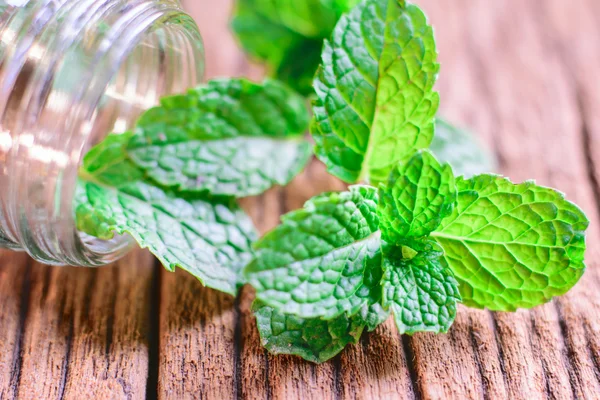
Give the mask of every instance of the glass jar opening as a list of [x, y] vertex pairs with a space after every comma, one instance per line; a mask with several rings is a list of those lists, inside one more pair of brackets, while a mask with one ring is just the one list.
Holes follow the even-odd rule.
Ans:
[[[45, 263], [95, 266], [112, 262], [127, 252], [133, 244], [129, 236], [117, 236], [108, 242], [77, 232], [73, 206], [79, 166], [86, 152], [111, 132], [120, 133], [132, 128], [141, 112], [157, 104], [161, 96], [182, 92], [200, 82], [203, 74], [203, 53], [201, 37], [195, 24], [173, 1], [145, 0], [64, 0], [60, 2], [45, 1], [17, 10], [0, 31], [0, 41], [15, 26], [21, 39], [2, 53], [4, 58], [0, 68], [0, 143], [0, 187], [7, 188], [0, 195], [0, 245], [23, 249], [36, 259]], [[41, 27], [34, 22], [51, 11]]]

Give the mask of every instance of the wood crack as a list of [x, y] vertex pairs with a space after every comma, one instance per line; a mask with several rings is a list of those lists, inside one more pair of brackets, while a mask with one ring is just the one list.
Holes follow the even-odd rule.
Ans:
[[28, 260], [25, 270], [21, 292], [19, 322], [17, 337], [18, 338], [13, 349], [13, 356], [12, 371], [10, 380], [14, 398], [19, 398], [19, 392], [21, 376], [21, 372], [23, 364], [23, 346], [25, 329], [27, 314], [29, 309], [29, 305], [31, 288], [31, 273], [33, 261]]
[[117, 303], [117, 297], [119, 290], [118, 270], [114, 267], [111, 272], [113, 280], [115, 286], [113, 296], [110, 300], [109, 313], [106, 324], [107, 324], [106, 329], [105, 357], [106, 367], [105, 371], [106, 379], [108, 379], [110, 371], [111, 348], [113, 343], [113, 336], [115, 316]]
[[499, 357], [498, 357], [500, 368], [505, 386], [507, 389], [510, 388], [509, 383], [509, 379], [505, 363], [505, 357], [502, 345], [501, 336], [498, 325], [498, 321], [494, 312], [489, 312], [490, 317], [492, 320], [492, 325], [494, 336], [498, 350]]
[[[544, 383], [544, 387], [546, 398], [550, 399], [552, 392], [550, 385], [550, 380], [547, 373], [548, 366], [543, 356], [540, 359], [542, 367], [541, 371]], [[532, 349], [536, 349], [536, 346], [542, 346], [536, 338], [534, 346], [534, 332], [536, 337], [539, 335], [534, 315], [530, 310], [529, 314], [531, 325], [531, 331], [529, 336], [530, 340], [530, 346]]]
[[233, 369], [234, 377], [233, 382], [234, 386], [233, 390], [236, 398], [241, 398], [243, 393], [242, 376], [242, 361], [241, 357], [243, 345], [242, 324], [242, 315], [240, 305], [242, 294], [241, 289], [235, 300], [234, 305], [235, 322], [234, 333], [234, 346], [233, 363], [234, 361]]
[[479, 347], [475, 336], [475, 332], [473, 326], [472, 321], [469, 325], [469, 332], [471, 345], [473, 349], [474, 358], [480, 377], [482, 389], [483, 399], [489, 399], [489, 383], [485, 377], [483, 364], [482, 364], [479, 353]]
[[266, 399], [269, 400], [273, 399], [273, 392], [272, 394], [273, 389], [271, 385], [270, 378], [270, 367], [269, 354], [268, 350], [264, 349], [265, 371], [265, 379], [266, 395]]
[[150, 305], [148, 309], [149, 313], [148, 318], [148, 367], [146, 383], [146, 399], [150, 400], [154, 400], [158, 398], [158, 391], [160, 348], [160, 311], [161, 289], [161, 274], [162, 264], [156, 259], [153, 266], [152, 280], [150, 286]]
[[334, 377], [334, 395], [336, 400], [340, 400], [344, 398], [343, 393], [342, 373], [341, 372], [342, 365], [341, 358], [341, 352], [332, 360]]
[[399, 335], [401, 340], [405, 356], [406, 364], [408, 371], [409, 371], [410, 381], [414, 397], [414, 398], [418, 400], [424, 397], [422, 392], [418, 381], [418, 377], [416, 369], [417, 360], [411, 345], [411, 338], [407, 335]]
[[62, 364], [61, 369], [61, 374], [59, 386], [58, 391], [58, 399], [63, 400], [65, 397], [65, 393], [67, 384], [67, 380], [69, 373], [70, 368], [69, 367], [71, 357], [71, 353], [73, 345], [74, 331], [74, 327], [75, 323], [74, 318], [74, 312], [71, 315], [69, 331], [68, 335], [66, 339], [66, 346], [65, 357]]

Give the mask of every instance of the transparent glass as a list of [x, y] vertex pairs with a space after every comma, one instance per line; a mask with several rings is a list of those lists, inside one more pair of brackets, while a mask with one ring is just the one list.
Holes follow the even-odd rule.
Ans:
[[157, 103], [161, 96], [184, 91], [201, 82], [204, 66], [202, 40], [195, 22], [183, 12], [178, 0], [0, 0], [0, 246], [28, 252], [32, 257], [47, 264], [97, 266], [117, 260], [131, 248], [132, 242], [128, 236], [118, 236], [108, 242], [79, 233], [76, 229], [73, 206], [78, 168], [85, 153], [111, 132], [122, 132], [130, 128], [141, 112]]

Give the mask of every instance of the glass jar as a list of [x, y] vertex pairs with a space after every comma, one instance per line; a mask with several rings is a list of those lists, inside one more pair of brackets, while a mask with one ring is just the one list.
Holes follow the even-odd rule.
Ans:
[[201, 81], [204, 67], [204, 58], [201, 37], [195, 22], [183, 12], [178, 0], [0, 0], [0, 246], [27, 251], [35, 259], [48, 264], [97, 266], [112, 262], [126, 253], [133, 245], [129, 236], [118, 236], [107, 242], [80, 233], [76, 230], [73, 203], [79, 165], [85, 152], [111, 132], [123, 132], [131, 127], [141, 112], [154, 105], [164, 95], [183, 92]]

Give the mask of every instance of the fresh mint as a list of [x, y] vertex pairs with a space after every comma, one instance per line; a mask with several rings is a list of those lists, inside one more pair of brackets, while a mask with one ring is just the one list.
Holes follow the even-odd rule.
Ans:
[[304, 135], [308, 128], [309, 116], [303, 98], [276, 81], [268, 80], [258, 84], [242, 79], [221, 79], [210, 81], [205, 85], [189, 90], [187, 94], [163, 98], [160, 106], [149, 110], [137, 122], [136, 135], [128, 144], [126, 150], [128, 158], [160, 185], [182, 191], [208, 193], [213, 195], [243, 197], [262, 193], [274, 185], [285, 185], [304, 168], [312, 154], [311, 145], [305, 140]]
[[[436, 51], [431, 28], [419, 8], [398, 0], [365, 0], [340, 19], [325, 47], [315, 82], [317, 97], [311, 129], [319, 156], [331, 173], [348, 182], [366, 181], [379, 187], [354, 186], [347, 192], [322, 194], [308, 201], [303, 209], [282, 217], [282, 224], [255, 244], [256, 256], [243, 273], [256, 290], [258, 327], [266, 347], [273, 352], [299, 355], [310, 361], [321, 362], [337, 354], [346, 343], [352, 343], [364, 327], [372, 330], [392, 313], [400, 333], [447, 332], [456, 317], [457, 303], [503, 311], [534, 307], [568, 291], [580, 279], [584, 271], [585, 231], [589, 223], [583, 212], [560, 193], [531, 183], [515, 184], [499, 176], [481, 174], [489, 164], [485, 155], [469, 155], [479, 149], [466, 134], [445, 122], [433, 120], [439, 100], [432, 88], [437, 74]], [[435, 127], [440, 137], [432, 144], [442, 163], [427, 148], [432, 140]], [[454, 177], [457, 171], [471, 178]]]
[[75, 203], [78, 230], [102, 239], [110, 239], [115, 234], [130, 234], [142, 248], [148, 248], [170, 271], [178, 267], [194, 275], [206, 286], [235, 295], [243, 282], [240, 271], [252, 258], [251, 244], [257, 237], [252, 221], [237, 205], [236, 198], [261, 193], [276, 184], [284, 185], [303, 169], [311, 154], [310, 145], [304, 138], [308, 123], [308, 114], [302, 98], [281, 84], [270, 80], [257, 84], [241, 79], [220, 79], [191, 90], [187, 93], [162, 99], [160, 106], [151, 109], [141, 116], [134, 132], [109, 136], [86, 154], [81, 170]]
[[433, 31], [420, 8], [398, 0], [365, 0], [341, 18], [334, 30], [330, 40], [325, 41], [321, 64], [314, 83], [317, 99], [313, 106], [314, 117], [311, 126], [311, 132], [316, 143], [316, 154], [328, 167], [329, 172], [347, 182], [363, 181], [374, 184], [384, 181], [397, 163], [406, 160], [417, 150], [429, 147], [434, 135], [434, 119], [439, 103], [439, 96], [433, 89], [439, 68]]
[[[303, 87], [315, 58], [322, 60], [313, 86], [316, 92], [311, 127], [316, 153], [331, 173], [348, 182], [367, 182], [340, 193], [324, 193], [309, 200], [302, 209], [283, 216], [281, 224], [258, 241], [251, 221], [237, 205], [236, 198], [259, 193], [274, 185], [288, 183], [305, 165], [311, 153], [303, 135], [310, 119], [303, 98], [275, 80], [257, 84], [240, 79], [212, 81], [183, 95], [163, 99], [161, 105], [142, 115], [134, 132], [110, 136], [87, 154], [82, 167], [76, 201], [78, 228], [103, 240], [126, 232], [155, 254], [168, 269], [184, 268], [210, 287], [232, 294], [246, 281], [255, 288], [257, 299], [253, 307], [263, 345], [274, 354], [295, 354], [313, 362], [323, 362], [339, 353], [347, 344], [357, 342], [364, 330], [373, 331], [392, 314], [400, 333], [447, 332], [456, 317], [457, 304], [506, 311], [534, 307], [568, 291], [584, 273], [585, 232], [589, 223], [584, 213], [559, 192], [527, 182], [517, 185], [500, 176], [483, 174], [494, 166], [467, 134], [434, 117], [440, 100], [433, 88], [438, 70], [433, 32], [420, 8], [400, 0], [365, 0], [342, 16], [357, 1], [331, 0], [303, 0], [299, 2], [239, 0], [234, 27], [246, 49], [272, 66], [274, 74]], [[316, 50], [330, 32], [321, 54]]]
[[344, 349], [347, 344], [353, 344], [357, 343], [366, 326], [361, 322], [343, 315], [331, 320], [313, 319], [304, 319], [293, 315], [285, 314], [260, 302], [255, 302], [252, 307], [256, 318], [262, 344], [270, 352], [274, 354], [287, 354], [296, 355], [313, 362], [318, 363], [328, 360]]
[[80, 231], [102, 239], [110, 239], [116, 234], [130, 234], [142, 248], [148, 248], [161, 262], [168, 269], [182, 268], [196, 277], [206, 286], [234, 295], [242, 283], [239, 272], [251, 257], [251, 244], [257, 236], [250, 218], [239, 208], [233, 199], [226, 198], [220, 199], [197, 196], [188, 196], [162, 188], [146, 178], [144, 172], [128, 160], [125, 149], [133, 137], [132, 132], [120, 135], [111, 135], [86, 155], [82, 168], [75, 201], [77, 226]]
[[380, 203], [379, 211], [381, 218], [380, 228], [382, 232], [383, 239], [389, 242], [396, 243], [408, 238], [419, 238], [428, 235], [438, 227], [443, 219], [452, 212], [456, 199], [456, 186], [452, 168], [447, 164], [441, 165], [430, 152], [419, 152], [404, 165], [399, 165], [391, 171], [386, 185], [382, 185], [379, 191]]
[[312, 81], [321, 59], [320, 55], [324, 39], [329, 37], [337, 21], [343, 13], [351, 9], [360, 0], [300, 0], [292, 2], [288, 0], [265, 1], [261, 0], [237, 0], [231, 26], [242, 46], [251, 57], [267, 64], [270, 75], [286, 83], [301, 93], [307, 95], [313, 92]]
[[282, 220], [282, 224], [255, 244], [256, 258], [245, 268], [246, 279], [257, 291], [257, 298], [279, 311], [305, 318], [322, 317], [329, 320], [345, 313], [353, 315], [369, 302], [372, 293], [365, 285], [364, 280], [381, 266], [380, 243], [376, 210], [376, 189], [356, 185], [348, 192], [320, 195], [306, 203], [304, 208], [286, 215]]
[[448, 331], [456, 316], [457, 303], [461, 301], [457, 282], [452, 271], [447, 266], [442, 256], [443, 252], [431, 244], [427, 244], [427, 249], [420, 252], [411, 257], [407, 257], [405, 246], [384, 245], [384, 265], [385, 273], [382, 283], [384, 293], [382, 303], [384, 308], [391, 309], [400, 334], [412, 334], [425, 331], [437, 333]]
[[[257, 242], [255, 259], [245, 268], [245, 275], [257, 291], [257, 299], [273, 309], [273, 313], [302, 318], [305, 323], [321, 323], [345, 317], [355, 324], [373, 329], [391, 312], [401, 333], [447, 332], [456, 315], [457, 303], [463, 301], [466, 305], [505, 311], [538, 306], [569, 290], [581, 277], [584, 271], [585, 231], [589, 223], [582, 211], [556, 191], [527, 182], [517, 185], [499, 176], [479, 175], [467, 180], [461, 177], [455, 179], [449, 166], [438, 162], [429, 151], [421, 151], [391, 172], [386, 184], [380, 184], [379, 195], [369, 186], [354, 186], [347, 192], [320, 195], [308, 202], [304, 209], [284, 216], [282, 225]], [[369, 310], [378, 310], [368, 321]], [[260, 325], [261, 335], [269, 335]]]
[[457, 208], [431, 236], [444, 248], [444, 257], [458, 279], [463, 300], [466, 305], [502, 311], [510, 311], [537, 306], [565, 293], [579, 280], [584, 272], [585, 231], [590, 223], [584, 213], [574, 204], [565, 200], [564, 195], [552, 189], [538, 186], [531, 181], [515, 185], [505, 178], [493, 175], [479, 175], [467, 180], [461, 178], [457, 179], [458, 197]]

